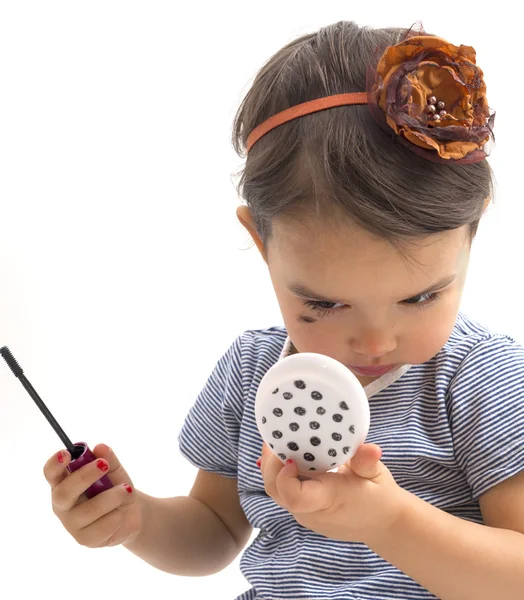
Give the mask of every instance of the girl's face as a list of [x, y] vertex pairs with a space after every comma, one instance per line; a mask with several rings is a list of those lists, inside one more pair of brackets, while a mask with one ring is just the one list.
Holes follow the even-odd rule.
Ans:
[[341, 224], [337, 226], [329, 225], [319, 219], [301, 223], [290, 219], [277, 219], [273, 222], [272, 235], [265, 248], [256, 234], [248, 207], [240, 207], [237, 214], [242, 223], [249, 231], [267, 263], [288, 334], [298, 352], [317, 352], [334, 358], [350, 368], [364, 386], [378, 377], [367, 377], [356, 372], [353, 367], [375, 367], [424, 363], [437, 354], [447, 341], [454, 327], [466, 278], [470, 252], [469, 238], [466, 227], [429, 236], [410, 248], [407, 258], [403, 258], [386, 242], [373, 237], [359, 228]]

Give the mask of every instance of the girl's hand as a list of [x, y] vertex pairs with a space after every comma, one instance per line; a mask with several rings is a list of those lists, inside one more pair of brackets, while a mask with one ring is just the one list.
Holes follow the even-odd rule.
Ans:
[[264, 444], [259, 462], [267, 494], [274, 499], [276, 503], [290, 512], [299, 524], [329, 538], [336, 540], [367, 543], [368, 541], [386, 533], [391, 526], [401, 514], [406, 495], [405, 491], [397, 485], [393, 477], [387, 468], [380, 460], [382, 452], [379, 446], [372, 444], [363, 444], [352, 459], [338, 468], [337, 472], [323, 473], [308, 473], [309, 480], [299, 480], [297, 463], [288, 460], [285, 465], [271, 451], [268, 446]]
[[[44, 475], [50, 486], [53, 511], [65, 528], [78, 543], [89, 548], [98, 548], [116, 545], [131, 541], [140, 533], [142, 526], [142, 513], [131, 479], [112, 450], [104, 444], [100, 444], [93, 448], [93, 453], [99, 460], [87, 464], [72, 473], [65, 470], [71, 459], [69, 452], [65, 450], [49, 458], [44, 467]], [[87, 489], [104, 474], [108, 475], [114, 487], [88, 499], [83, 492]]]

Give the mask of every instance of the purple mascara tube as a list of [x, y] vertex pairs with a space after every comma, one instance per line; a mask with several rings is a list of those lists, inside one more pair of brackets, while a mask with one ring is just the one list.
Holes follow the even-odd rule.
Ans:
[[[92, 452], [84, 441], [73, 444], [47, 408], [40, 397], [25, 376], [22, 369], [16, 361], [8, 347], [5, 346], [0, 349], [0, 353], [13, 373], [20, 381], [53, 428], [64, 444], [71, 456], [71, 461], [67, 468], [70, 473], [93, 461], [97, 458]], [[101, 492], [113, 487], [112, 483], [107, 475], [104, 475], [87, 489], [84, 493], [88, 498], [92, 498]]]
[[[68, 466], [66, 467], [68, 471], [72, 473], [81, 467], [97, 459], [85, 442], [77, 442], [74, 446], [74, 453], [71, 453], [72, 459]], [[87, 489], [84, 493], [88, 498], [92, 498], [102, 491], [112, 488], [113, 486], [107, 475], [104, 475]]]

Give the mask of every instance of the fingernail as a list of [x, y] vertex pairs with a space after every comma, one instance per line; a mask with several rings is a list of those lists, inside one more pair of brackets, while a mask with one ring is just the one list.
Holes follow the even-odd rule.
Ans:
[[285, 463], [286, 465], [290, 465], [294, 463], [293, 459], [287, 459]]
[[261, 458], [259, 458], [256, 462], [257, 467], [260, 468], [261, 466]]
[[108, 471], [109, 467], [109, 465], [104, 460], [100, 459], [97, 462], [97, 466], [100, 470], [104, 472]]
[[62, 452], [60, 450], [57, 455], [58, 462], [63, 463], [64, 461], [64, 457]]
[[128, 493], [132, 493], [132, 489], [130, 485], [126, 484], [124, 484], [124, 488], [126, 489]]

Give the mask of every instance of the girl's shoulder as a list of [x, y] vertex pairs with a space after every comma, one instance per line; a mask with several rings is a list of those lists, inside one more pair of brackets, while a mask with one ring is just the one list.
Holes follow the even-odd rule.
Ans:
[[284, 326], [275, 326], [267, 328], [247, 330], [237, 338], [236, 342], [237, 352], [241, 355], [243, 362], [259, 363], [260, 361], [274, 363], [281, 357], [289, 340], [287, 332]]
[[496, 400], [499, 407], [513, 405], [518, 397], [520, 403], [524, 395], [524, 347], [510, 335], [492, 331], [460, 312], [454, 330], [448, 341], [436, 358], [437, 368], [444, 381], [448, 377], [448, 392], [453, 404], [469, 409], [483, 406], [485, 410], [491, 410], [490, 406]]
[[[508, 357], [519, 357], [524, 351], [524, 347], [514, 338], [506, 333], [496, 332], [461, 312], [459, 312], [452, 333], [441, 351], [437, 356], [441, 361], [454, 362], [458, 368], [472, 356], [484, 355], [486, 357], [496, 354]], [[477, 359], [477, 367], [481, 366]]]

